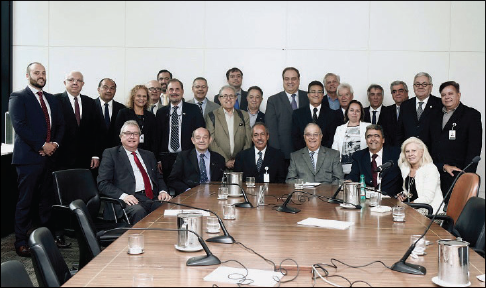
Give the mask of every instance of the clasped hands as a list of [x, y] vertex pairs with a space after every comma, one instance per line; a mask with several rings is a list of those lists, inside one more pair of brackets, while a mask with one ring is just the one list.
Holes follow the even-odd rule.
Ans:
[[57, 149], [59, 145], [53, 142], [46, 142], [42, 148], [43, 149], [39, 150], [39, 154], [42, 156], [52, 156], [53, 154]]

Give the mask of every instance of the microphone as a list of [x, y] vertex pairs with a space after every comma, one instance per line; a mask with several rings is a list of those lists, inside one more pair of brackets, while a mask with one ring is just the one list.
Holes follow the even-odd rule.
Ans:
[[189, 266], [203, 266], [218, 265], [222, 262], [215, 256], [211, 252], [202, 238], [195, 232], [191, 230], [181, 229], [159, 228], [115, 228], [108, 230], [102, 232], [106, 232], [116, 230], [137, 230], [160, 231], [180, 231], [184, 232], [188, 231], [192, 233], [197, 236], [199, 242], [203, 248], [206, 253], [206, 256], [199, 256], [193, 257], [187, 260], [186, 265]]
[[376, 168], [375, 172], [383, 172], [383, 171], [388, 169], [392, 167], [394, 164], [395, 163], [391, 160], [389, 161], [388, 161], [384, 163]]
[[472, 160], [455, 178], [451, 186], [442, 201], [438, 209], [432, 218], [428, 226], [423, 234], [411, 245], [402, 258], [391, 267], [391, 270], [399, 272], [420, 275], [426, 275], [426, 268], [422, 266], [408, 263], [405, 262], [415, 248], [417, 242], [423, 238], [430, 228], [432, 224], [439, 212], [445, 200], [451, 192], [455, 184], [458, 179], [465, 171], [471, 165], [480, 161], [480, 156], [475, 156]]
[[214, 212], [208, 209], [205, 209], [178, 203], [167, 201], [159, 201], [162, 203], [167, 203], [185, 207], [196, 209], [212, 213], [213, 214], [218, 218], [218, 221], [224, 234], [225, 235], [222, 235], [206, 239], [206, 241], [211, 242], [229, 244], [235, 243], [235, 241], [233, 237], [229, 234], [221, 218]]
[[224, 170], [220, 168], [221, 171], [223, 171], [223, 177], [226, 181], [225, 182], [221, 181], [226, 185], [235, 185], [239, 187], [242, 192], [245, 202], [235, 204], [235, 207], [246, 208], [254, 208], [254, 207], [248, 199], [246, 193], [242, 187], [239, 184], [235, 183], [227, 183], [227, 176], [225, 176], [229, 173], [225, 173], [225, 171]]
[[301, 211], [300, 209], [289, 207], [287, 206], [291, 199], [293, 194], [296, 192], [303, 192], [301, 191], [294, 191], [296, 190], [292, 191], [284, 202], [281, 206], [278, 206], [276, 210], [280, 212], [293, 213], [297, 213]]
[[328, 199], [328, 203], [342, 203], [343, 201], [344, 200], [336, 199], [336, 198], [338, 194], [344, 185], [344, 181], [338, 188], [335, 192], [332, 197]]

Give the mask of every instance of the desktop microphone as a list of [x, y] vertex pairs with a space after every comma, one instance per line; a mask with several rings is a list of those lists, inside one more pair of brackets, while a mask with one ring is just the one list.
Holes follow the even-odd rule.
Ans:
[[290, 213], [297, 213], [301, 211], [300, 209], [289, 207], [287, 206], [291, 199], [293, 194], [296, 192], [304, 192], [302, 191], [294, 191], [296, 190], [292, 191], [282, 205], [277, 207], [276, 211]]
[[428, 226], [423, 234], [411, 245], [402, 258], [391, 267], [391, 270], [399, 272], [420, 275], [426, 275], [426, 268], [422, 266], [408, 263], [405, 262], [415, 248], [417, 242], [421, 240], [425, 235], [427, 233], [440, 210], [440, 209], [444, 203], [444, 201], [449, 195], [454, 187], [457, 180], [465, 171], [471, 165], [480, 161], [480, 156], [477, 156], [472, 159], [472, 161], [457, 175], [448, 191], [442, 201], [438, 209], [432, 218]]
[[375, 172], [382, 172], [387, 169], [391, 168], [394, 164], [395, 163], [391, 160], [390, 160], [386, 162], [376, 168]]
[[[254, 208], [254, 207], [248, 199], [246, 193], [242, 187], [239, 184], [235, 183], [227, 183], [228, 181], [226, 181], [225, 185], [235, 185], [239, 187], [242, 192], [245, 202], [235, 204], [235, 207], [246, 208]], [[224, 170], [220, 168], [221, 171], [223, 171], [223, 175], [225, 175], [224, 172]], [[227, 178], [226, 176], [222, 176], [226, 179], [227, 180]]]
[[108, 230], [102, 232], [106, 232], [116, 230], [132, 230], [165, 231], [180, 231], [185, 232], [187, 231], [192, 233], [197, 236], [199, 242], [206, 253], [206, 256], [201, 256], [193, 257], [187, 260], [186, 265], [189, 266], [203, 266], [218, 265], [222, 262], [215, 256], [211, 252], [202, 238], [195, 232], [191, 230], [187, 229], [181, 229], [159, 228], [115, 228]]
[[196, 209], [212, 213], [213, 214], [218, 218], [218, 221], [224, 234], [225, 235], [222, 235], [206, 239], [206, 241], [211, 242], [229, 244], [235, 243], [235, 241], [233, 237], [229, 234], [221, 218], [214, 212], [208, 209], [205, 209], [178, 203], [167, 201], [159, 201], [162, 203], [167, 203], [185, 207]]
[[340, 185], [331, 198], [328, 199], [328, 203], [341, 203], [344, 201], [336, 198], [341, 189], [342, 187], [343, 189], [344, 183]]

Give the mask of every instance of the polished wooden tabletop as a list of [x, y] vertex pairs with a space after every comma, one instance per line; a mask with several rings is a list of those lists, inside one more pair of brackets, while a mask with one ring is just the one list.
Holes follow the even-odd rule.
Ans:
[[[293, 186], [285, 184], [270, 184], [264, 206], [253, 208], [236, 208], [236, 220], [223, 220], [228, 231], [238, 243], [226, 244], [206, 242], [212, 253], [222, 261], [237, 260], [249, 269], [273, 270], [274, 265], [242, 247], [245, 245], [277, 265], [287, 268], [287, 274], [282, 281], [291, 279], [298, 275], [293, 281], [280, 284], [284, 286], [312, 286], [314, 281], [311, 272], [311, 265], [319, 263], [330, 264], [332, 257], [351, 266], [364, 265], [374, 261], [380, 261], [390, 267], [401, 258], [410, 246], [410, 235], [422, 234], [431, 221], [414, 210], [394, 199], [383, 199], [382, 205], [390, 206], [401, 205], [406, 207], [406, 221], [402, 223], [393, 222], [391, 212], [379, 213], [371, 211], [366, 202], [361, 209], [346, 209], [308, 194], [304, 202], [299, 202], [296, 192], [290, 205], [302, 210], [296, 214], [277, 212], [274, 205], [281, 205], [289, 193], [293, 191]], [[128, 231], [69, 280], [64, 286], [132, 286], [133, 276], [137, 273], [148, 273], [153, 275], [154, 286], [228, 286], [228, 283], [203, 281], [204, 277], [220, 266], [186, 266], [186, 261], [191, 257], [205, 255], [204, 251], [194, 252], [182, 252], [175, 249], [178, 233], [171, 231]], [[352, 281], [365, 281], [372, 286], [435, 286], [431, 279], [438, 275], [438, 240], [454, 238], [434, 222], [425, 237], [433, 243], [427, 247], [426, 255], [417, 258], [409, 257], [407, 263], [422, 265], [428, 270], [425, 276], [406, 274], [393, 271], [378, 262], [363, 268], [350, 268], [336, 261], [337, 268], [328, 268], [329, 275], [340, 275]], [[231, 197], [226, 200], [217, 200], [218, 185], [205, 184], [194, 188], [178, 196], [172, 201], [215, 211], [222, 218], [222, 204], [243, 202], [243, 197]], [[179, 205], [165, 204], [133, 227], [177, 229], [176, 216], [164, 216], [164, 209], [185, 209]], [[350, 228], [342, 230], [300, 226], [296, 223], [309, 217], [354, 222]], [[470, 249], [470, 286], [485, 286], [475, 277], [485, 272], [485, 260]], [[127, 255], [128, 235], [132, 233], [143, 233], [145, 237], [145, 253], [141, 255]], [[315, 188], [303, 189], [307, 193], [330, 197], [337, 186], [321, 185]], [[338, 285], [348, 286], [346, 281], [337, 277], [327, 278]], [[205, 232], [206, 223], [203, 219], [203, 239], [215, 236]], [[318, 278], [315, 286], [331, 286]], [[222, 265], [240, 268], [234, 261]], [[256, 197], [250, 195], [249, 199], [256, 207]], [[248, 188], [247, 193], [254, 195], [256, 189]], [[356, 286], [367, 286], [361, 282]]]

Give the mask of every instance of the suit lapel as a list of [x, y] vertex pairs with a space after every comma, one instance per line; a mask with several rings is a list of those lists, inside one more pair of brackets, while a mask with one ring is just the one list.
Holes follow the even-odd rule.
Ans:
[[291, 116], [293, 110], [286, 93], [287, 92], [283, 91], [280, 94], [280, 96], [282, 101], [283, 107], [289, 111]]
[[200, 174], [199, 163], [198, 164], [197, 154], [195, 149], [192, 149], [189, 155], [189, 157], [190, 161], [194, 168], [195, 166], [197, 171], [198, 175]]
[[319, 150], [318, 157], [316, 165], [316, 170], [315, 174], [317, 174], [319, 171], [324, 162], [326, 156], [326, 152], [323, 146], [321, 146]]
[[[372, 179], [371, 162], [370, 154], [369, 149], [366, 149], [366, 150], [363, 156], [362, 162], [365, 167], [364, 168], [365, 173], [365, 178], [367, 178]], [[383, 154], [385, 154], [384, 152]], [[384, 160], [381, 162], [383, 162]]]
[[223, 130], [228, 138], [229, 138], [228, 126], [226, 121], [224, 112], [223, 109], [225, 108], [217, 109], [215, 115], [218, 121], [220, 122], [223, 129]]
[[[452, 126], [454, 122], [457, 125], [459, 121], [458, 120], [462, 118], [463, 117], [461, 117], [464, 111], [464, 107], [461, 103], [454, 112], [442, 130], [443, 132], [446, 131], [452, 130], [453, 127]], [[438, 117], [438, 121], [442, 128], [442, 117]], [[455, 125], [454, 130], [457, 130], [458, 127], [456, 126]], [[441, 114], [441, 116], [445, 115], [443, 114]]]
[[309, 170], [310, 171], [311, 171], [313, 175], [316, 175], [315, 171], [310, 159], [310, 155], [308, 150], [309, 149], [305, 148], [303, 149], [302, 150], [302, 156]]
[[130, 175], [133, 177], [133, 178], [135, 182], [135, 176], [130, 162], [127, 154], [123, 146], [119, 146], [118, 152], [122, 162], [124, 162], [123, 165], [123, 167], [127, 167], [127, 169]]
[[64, 92], [61, 97], [61, 101], [64, 102], [64, 106], [65, 106], [64, 110], [66, 111], [66, 108], [68, 112], [69, 111], [66, 116], [66, 113], [64, 113], [65, 120], [71, 122], [71, 124], [74, 124], [77, 128], [77, 125], [74, 111], [72, 106], [68, 94], [67, 96], [67, 92]]

